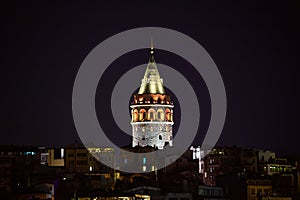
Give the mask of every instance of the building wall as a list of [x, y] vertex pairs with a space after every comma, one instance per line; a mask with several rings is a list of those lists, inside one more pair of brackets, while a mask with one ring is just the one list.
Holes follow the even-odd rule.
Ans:
[[270, 186], [253, 185], [248, 185], [247, 188], [247, 200], [258, 200], [257, 196], [260, 192], [263, 196], [268, 196], [272, 194], [272, 187]]
[[292, 200], [292, 197], [263, 197], [262, 200]]
[[[142, 172], [145, 171], [155, 171], [155, 164], [158, 158], [154, 156], [156, 155], [154, 154], [149, 154], [147, 153], [153, 151], [153, 148], [146, 147], [148, 148], [142, 147], [132, 147], [130, 148], [125, 148], [126, 151], [123, 151], [118, 162], [118, 167], [119, 165], [122, 169], [129, 170], [134, 170]], [[135, 155], [137, 156], [129, 156], [129, 153], [126, 152], [128, 151], [131, 152], [140, 153]], [[136, 169], [133, 169], [133, 167], [136, 167]]]
[[108, 173], [113, 170], [114, 169], [112, 169], [104, 164], [102, 163], [107, 163], [111, 166], [116, 166], [115, 153], [113, 148], [88, 148], [88, 166], [93, 168], [91, 170], [95, 172]]
[[25, 189], [29, 188], [36, 182], [36, 178], [32, 173], [39, 168], [40, 164], [40, 156], [39, 149], [35, 147], [30, 147], [4, 146], [0, 147], [0, 191], [4, 191], [11, 192], [19, 191], [21, 189]]
[[244, 171], [244, 169], [248, 172], [257, 173], [258, 171], [258, 158], [257, 151], [253, 150], [242, 150], [241, 157], [241, 165], [243, 169]]
[[103, 163], [108, 161], [109, 165], [114, 166], [116, 161], [115, 162], [115, 157], [113, 148], [90, 148], [86, 149], [85, 147], [79, 146], [72, 147], [67, 147], [66, 150], [66, 167], [69, 172], [86, 173], [94, 172], [101, 173], [109, 173], [113, 170], [112, 169], [104, 164]]
[[268, 162], [268, 161], [276, 158], [276, 153], [271, 151], [259, 150], [258, 153], [259, 162], [263, 163], [264, 162]]
[[67, 147], [66, 150], [66, 167], [69, 172], [73, 172], [84, 173], [89, 171], [88, 158], [88, 152], [86, 148], [82, 147]]
[[283, 165], [284, 164], [266, 164], [264, 165], [263, 166], [263, 170], [265, 174], [270, 175], [278, 174], [283, 173], [291, 173], [292, 171], [292, 166], [287, 164]]
[[172, 132], [173, 118], [173, 104], [170, 100], [170, 96], [165, 94], [134, 94], [134, 100], [131, 106], [131, 115], [132, 119], [131, 123], [132, 127], [132, 134], [133, 138], [132, 143], [132, 147], [138, 146], [143, 147], [149, 146], [160, 149], [163, 149], [166, 143], [173, 147], [173, 136]]
[[10, 191], [11, 189], [11, 178], [12, 158], [8, 157], [2, 157], [1, 155], [0, 160], [0, 191]]
[[272, 194], [272, 189], [271, 182], [270, 180], [254, 179], [249, 179], [251, 180], [247, 180], [247, 200], [258, 200], [258, 198], [259, 196], [264, 197], [271, 196]]
[[48, 149], [47, 152], [48, 152], [47, 161], [48, 166], [55, 167], [64, 167], [65, 165], [64, 155], [65, 151], [63, 148], [59, 148], [55, 149]]

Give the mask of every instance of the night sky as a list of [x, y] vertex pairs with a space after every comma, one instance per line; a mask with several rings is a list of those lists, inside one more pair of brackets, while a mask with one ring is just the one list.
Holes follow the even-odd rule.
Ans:
[[[15, 5], [15, 10], [0, 13], [3, 21], [1, 25], [2, 41], [1, 62], [3, 111], [1, 121], [2, 127], [0, 144], [59, 146], [64, 146], [80, 140], [77, 135], [72, 116], [72, 88], [78, 70], [82, 62], [91, 50], [108, 37], [128, 29], [147, 26], [165, 27], [179, 31], [198, 41], [207, 51], [216, 63], [224, 80], [228, 101], [227, 119], [218, 145], [235, 145], [245, 147], [265, 148], [284, 153], [297, 153], [299, 142], [299, 72], [299, 26], [300, 4], [284, 2], [278, 3], [256, 3], [242, 4], [223, 2], [190, 4], [182, 0], [181, 4], [171, 3], [161, 3], [150, 1], [106, 4], [101, 1], [92, 1], [88, 3], [38, 3], [19, 2]], [[119, 58], [110, 68], [124, 74], [127, 68], [147, 62], [148, 50], [129, 53]], [[156, 61], [170, 65], [181, 64], [188, 69], [188, 64], [173, 55], [163, 52], [157, 52]], [[206, 87], [199, 78], [199, 91], [203, 97], [201, 105], [209, 113]], [[127, 144], [129, 139], [112, 130], [110, 137], [121, 145]], [[203, 126], [194, 144], [199, 144], [207, 123], [204, 118]], [[189, 77], [193, 79], [192, 71], [186, 70]], [[124, 68], [117, 63], [126, 63]], [[97, 93], [104, 93], [99, 87]], [[96, 104], [97, 112], [102, 110]]]

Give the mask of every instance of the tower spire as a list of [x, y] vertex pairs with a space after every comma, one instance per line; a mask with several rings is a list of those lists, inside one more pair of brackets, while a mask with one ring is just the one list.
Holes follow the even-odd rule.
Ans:
[[142, 78], [142, 83], [139, 90], [138, 94], [165, 94], [165, 91], [163, 86], [163, 82], [158, 71], [156, 63], [154, 57], [154, 48], [152, 39], [151, 38], [150, 55], [146, 70], [144, 76], [143, 80]]

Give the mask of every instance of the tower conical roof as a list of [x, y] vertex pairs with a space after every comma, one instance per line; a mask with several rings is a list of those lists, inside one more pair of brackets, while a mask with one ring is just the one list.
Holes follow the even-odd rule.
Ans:
[[152, 46], [150, 50], [150, 55], [146, 70], [143, 78], [142, 81], [138, 94], [165, 94], [165, 91], [163, 85], [163, 81], [160, 77], [154, 57], [154, 50]]

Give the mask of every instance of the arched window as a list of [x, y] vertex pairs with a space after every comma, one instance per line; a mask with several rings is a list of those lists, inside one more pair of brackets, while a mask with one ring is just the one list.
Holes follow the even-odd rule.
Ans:
[[139, 113], [140, 113], [139, 120], [140, 121], [144, 121], [146, 118], [146, 110], [145, 109], [141, 109]]
[[153, 112], [149, 112], [149, 119], [151, 120], [155, 119], [154, 118]]
[[159, 140], [162, 140], [162, 135], [159, 135]]
[[161, 109], [161, 108], [157, 110], [157, 119], [161, 121], [164, 121], [165, 119], [165, 117], [163, 109]]
[[167, 108], [166, 111], [166, 119], [167, 121], [171, 121], [171, 112], [169, 108]]
[[151, 120], [155, 120], [156, 119], [155, 115], [156, 113], [154, 109], [150, 108], [148, 111], [148, 119]]
[[138, 118], [139, 116], [138, 115], [138, 111], [139, 110], [135, 109], [133, 111], [133, 122], [137, 122], [139, 120]]

